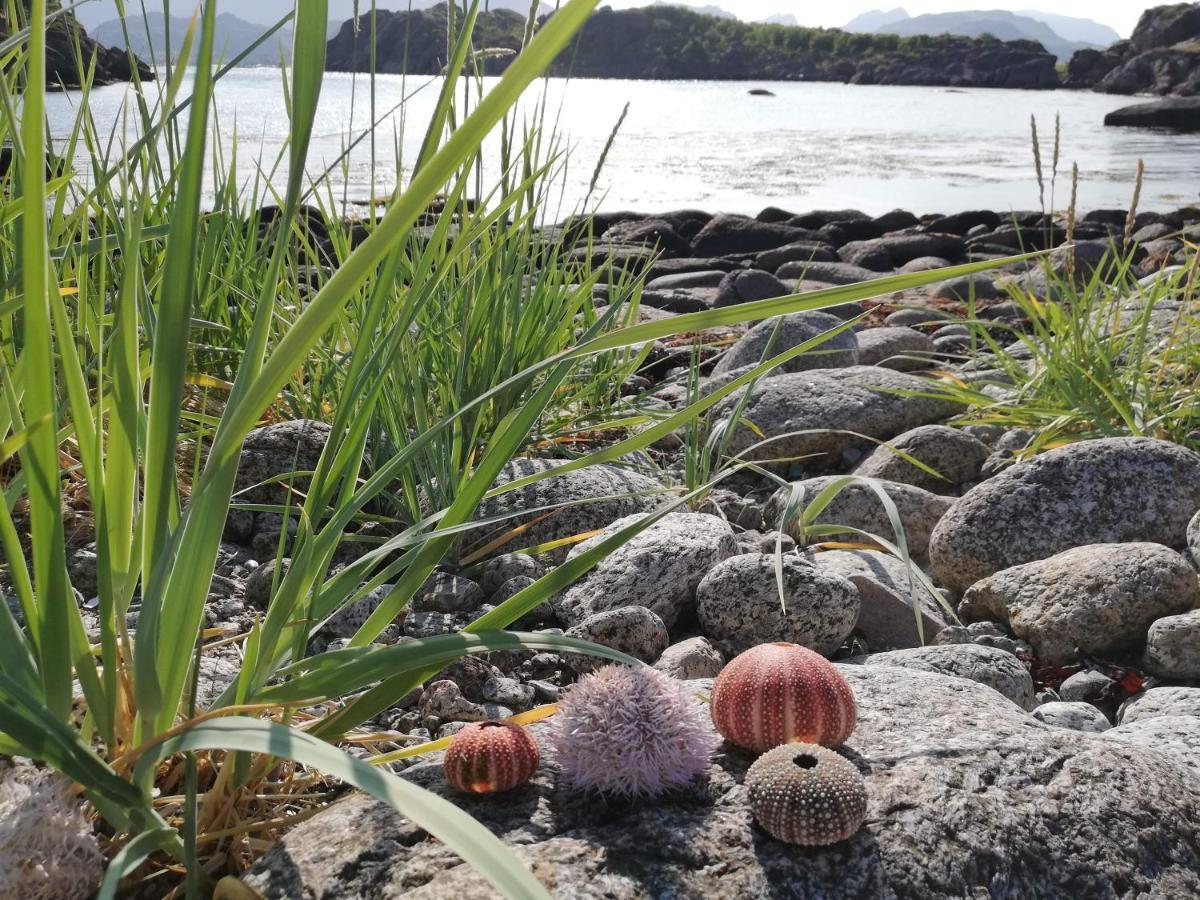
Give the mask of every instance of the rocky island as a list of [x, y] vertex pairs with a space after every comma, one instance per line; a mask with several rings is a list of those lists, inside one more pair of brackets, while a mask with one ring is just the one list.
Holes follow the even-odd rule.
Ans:
[[[136, 69], [139, 78], [150, 80], [154, 78], [152, 70], [132, 53], [105, 46], [92, 39], [84, 28], [76, 21], [72, 11], [61, 11], [48, 26], [46, 56], [48, 84], [55, 88], [67, 89], [78, 88], [83, 80], [76, 58], [76, 40], [86, 66], [94, 63], [95, 69], [91, 82], [92, 86], [103, 86], [131, 80]], [[0, 8], [0, 41], [12, 34], [14, 30], [24, 25], [23, 21], [15, 25], [4, 10]], [[28, 10], [28, 0], [23, 0], [24, 9]]]
[[[929, 85], [1047, 89], [1059, 86], [1055, 57], [1036, 42], [973, 38], [849, 34], [838, 30], [749, 23], [706, 15], [681, 7], [665, 5], [626, 10], [600, 9], [585, 24], [577, 40], [550, 68], [554, 75], [593, 78], [841, 81], [864, 84]], [[441, 70], [446, 47], [447, 7], [443, 3], [430, 9], [407, 12], [378, 12], [376, 20], [377, 71], [435, 74]], [[362, 15], [357, 21], [344, 23], [329, 45], [329, 68], [335, 71], [367, 71], [370, 64], [370, 15]], [[520, 14], [501, 9], [481, 15], [476, 46], [516, 51], [524, 36], [525, 20]], [[487, 59], [487, 72], [498, 73], [506, 68], [507, 58]]]

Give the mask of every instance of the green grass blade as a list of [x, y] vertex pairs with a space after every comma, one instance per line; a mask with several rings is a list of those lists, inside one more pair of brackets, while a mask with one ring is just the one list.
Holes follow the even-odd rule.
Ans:
[[507, 650], [538, 650], [584, 654], [630, 665], [640, 665], [639, 661], [623, 653], [582, 640], [553, 635], [486, 631], [441, 635], [385, 647], [350, 648], [307, 659], [281, 670], [280, 675], [290, 680], [262, 690], [255, 701], [288, 704], [316, 697], [331, 698], [353, 693], [375, 682], [401, 674], [444, 666], [466, 655]]
[[[186, 147], [181, 160], [172, 232], [167, 242], [151, 356], [152, 367], [144, 465], [142, 572], [151, 574], [163, 563], [178, 516], [176, 456], [181, 408], [188, 355], [187, 343], [195, 292], [198, 227], [208, 125], [208, 113], [213, 87], [212, 59], [215, 33], [216, 3], [210, 0], [204, 5], [193, 95], [196, 107], [189, 120]], [[173, 605], [169, 622], [164, 617], [161, 603], [146, 604], [139, 621], [139, 639], [135, 661], [135, 691], [142, 714], [158, 718], [163, 728], [174, 719], [197, 629], [197, 615], [185, 604]], [[164, 647], [163, 631], [169, 635]]]
[[[47, 153], [44, 125], [46, 80], [46, 0], [32, 0], [30, 7], [30, 34], [20, 138], [22, 157], [21, 187], [24, 210], [21, 224], [21, 257], [35, 262], [25, 266], [22, 279], [24, 302], [22, 319], [25, 335], [24, 363], [27, 372], [36, 372], [38, 376], [25, 378], [25, 419], [58, 421], [51, 328], [50, 293], [56, 289], [49, 266], [49, 244], [45, 218], [46, 174], [43, 162]], [[21, 454], [22, 470], [27, 475], [35, 592], [41, 607], [38, 621], [28, 623], [38, 654], [46, 704], [55, 716], [66, 722], [71, 710], [70, 618], [78, 616], [66, 568], [65, 539], [60, 509], [59, 462], [56, 432], [52, 427], [35, 429]]]

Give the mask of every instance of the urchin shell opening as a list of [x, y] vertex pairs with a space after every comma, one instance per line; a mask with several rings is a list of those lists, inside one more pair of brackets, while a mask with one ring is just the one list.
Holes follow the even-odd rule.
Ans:
[[804, 752], [800, 752], [793, 758], [793, 762], [798, 768], [805, 769], [814, 769], [819, 763], [818, 759], [810, 753]]

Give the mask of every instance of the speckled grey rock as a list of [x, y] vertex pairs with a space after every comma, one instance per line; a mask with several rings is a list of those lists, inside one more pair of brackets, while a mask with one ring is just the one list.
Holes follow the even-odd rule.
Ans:
[[332, 616], [325, 625], [325, 630], [334, 635], [342, 637], [352, 637], [384, 600], [389, 596], [394, 585], [387, 584], [377, 588], [364, 597]]
[[[669, 644], [669, 633], [661, 618], [649, 609], [639, 606], [628, 606], [596, 613], [566, 631], [567, 636], [595, 643], [627, 654], [648, 663], [655, 663]], [[586, 672], [605, 664], [601, 659], [570, 653], [566, 661], [578, 672]]]
[[[811, 464], [823, 466], [840, 459], [844, 452], [865, 443], [852, 432], [876, 439], [888, 439], [920, 425], [941, 421], [954, 413], [957, 407], [948, 401], [898, 394], [928, 390], [926, 382], [914, 376], [876, 367], [854, 366], [845, 368], [789, 373], [760, 381], [741, 415], [755, 424], [765, 437], [775, 439], [749, 456], [758, 459], [823, 455]], [[764, 439], [743, 425], [732, 435], [730, 453], [739, 453]], [[742, 389], [719, 403], [712, 414], [718, 419], [732, 415], [746, 389]]]
[[1084, 702], [1093, 703], [1102, 699], [1113, 691], [1117, 683], [1102, 672], [1095, 670], [1082, 670], [1070, 676], [1061, 683], [1058, 692], [1063, 701], [1072, 702]]
[[1106, 738], [1161, 752], [1170, 753], [1190, 766], [1198, 780], [1200, 780], [1200, 715], [1171, 715], [1150, 718], [1122, 724], [1104, 733]]
[[885, 318], [885, 324], [889, 326], [904, 327], [915, 327], [943, 323], [947, 320], [955, 318], [953, 314], [936, 307], [915, 306], [897, 309]]
[[[704, 781], [652, 803], [607, 803], [557, 786], [552, 766], [543, 766], [531, 782], [502, 798], [457, 795], [447, 786], [437, 759], [407, 770], [402, 777], [451, 800], [513, 848], [555, 897], [577, 900], [660, 900], [664, 898], [789, 898], [793, 900], [958, 900], [969, 898], [1133, 898], [1171, 900], [1200, 893], [1200, 803], [1196, 779], [1179, 758], [1095, 735], [1051, 728], [1036, 721], [989, 688], [965, 680], [888, 667], [842, 666], [857, 696], [859, 723], [844, 751], [865, 775], [869, 806], [863, 831], [834, 846], [801, 850], [771, 839], [754, 825], [741, 782], [753, 757], [733, 751], [720, 752]], [[379, 801], [354, 793], [283, 835], [245, 878], [266, 899], [367, 897], [433, 900], [454, 897], [490, 900], [497, 894], [450, 850]]]
[[435, 571], [415, 594], [411, 606], [414, 612], [466, 613], [475, 611], [483, 604], [486, 598], [482, 589], [473, 581], [445, 572]]
[[[261, 484], [269, 479], [295, 472], [310, 472], [315, 470], [330, 433], [330, 425], [319, 421], [299, 419], [265, 426], [252, 430], [247, 436], [240, 453], [234, 488], [233, 504], [282, 504], [287, 498], [287, 483]], [[261, 514], [232, 509], [229, 526], [241, 533], [236, 536], [244, 540], [253, 535], [254, 519]], [[299, 477], [295, 479], [295, 488], [304, 490], [309, 478]]]
[[1109, 730], [1112, 725], [1101, 711], [1089, 703], [1056, 701], [1042, 704], [1032, 711], [1033, 718], [1051, 726], [1085, 732], [1098, 733]]
[[1187, 530], [1187, 540], [1188, 552], [1193, 564], [1196, 568], [1200, 569], [1200, 511], [1196, 516], [1192, 519]]
[[950, 323], [941, 326], [934, 330], [931, 336], [935, 343], [942, 338], [948, 338], [952, 337], [957, 338], [969, 339], [972, 335], [971, 329], [964, 324], [958, 323]]
[[652, 291], [703, 288], [715, 288], [719, 285], [726, 275], [724, 271], [716, 269], [688, 272], [665, 275], [657, 277], [649, 281], [645, 286]]
[[1200, 681], [1200, 610], [1192, 610], [1183, 614], [1161, 618], [1153, 623], [1149, 628], [1144, 658], [1144, 668], [1150, 673], [1161, 677], [1190, 681]]
[[[923, 558], [927, 552], [931, 533], [939, 520], [953, 504], [952, 499], [906, 484], [878, 480], [878, 486], [882, 488], [895, 505], [903, 525], [909, 553], [916, 558]], [[857, 481], [846, 485], [815, 520], [815, 524], [844, 526], [863, 530], [895, 543], [897, 539], [891, 521], [880, 497], [872, 487]], [[780, 488], [770, 499], [764, 510], [765, 521], [769, 527], [777, 528], [781, 526], [797, 540], [801, 539], [799, 520], [782, 523], [792, 488]], [[801, 508], [809, 503], [836, 479], [832, 475], [796, 482], [805, 490]], [[862, 536], [847, 531], [842, 537], [849, 540], [864, 540]], [[824, 539], [837, 540], [838, 536], [823, 536]]]
[[[234, 495], [224, 529], [226, 539], [253, 545], [255, 559], [274, 559], [282, 526], [281, 517], [270, 512], [253, 512], [239, 508], [240, 504], [267, 503], [282, 504], [287, 498], [287, 481], [262, 484], [266, 480], [296, 472], [311, 472], [316, 468], [329, 437], [330, 427], [323, 422], [310, 419], [297, 419], [256, 428], [247, 435], [238, 458], [238, 474], [234, 483]], [[296, 476], [294, 483], [296, 490], [306, 490], [308, 483], [306, 476]]]
[[789, 287], [769, 272], [755, 269], [743, 269], [727, 273], [718, 285], [714, 306], [719, 307], [731, 306], [754, 301], [786, 296], [792, 292]]
[[836, 262], [837, 258], [832, 246], [823, 243], [811, 241], [801, 241], [759, 253], [755, 259], [755, 264], [760, 270], [775, 271], [785, 263], [818, 261], [823, 262]]
[[[666, 516], [616, 550], [563, 592], [554, 602], [559, 618], [567, 624], [576, 624], [598, 612], [629, 606], [643, 606], [655, 612], [669, 629], [694, 605], [696, 588], [702, 579], [717, 563], [737, 553], [737, 541], [732, 529], [723, 518], [699, 513], [674, 513]], [[598, 535], [574, 547], [567, 558], [573, 559], [624, 528], [635, 523], [639, 517], [632, 516], [614, 522]]]
[[1029, 671], [1014, 655], [998, 649], [971, 644], [930, 646], [876, 653], [855, 660], [869, 666], [890, 666], [918, 670], [963, 678], [983, 684], [995, 690], [1023, 709], [1029, 710], [1034, 707], [1034, 685]]
[[259, 609], [265, 610], [270, 599], [270, 594], [277, 566], [280, 567], [280, 580], [285, 576], [290, 565], [290, 560], [285, 557], [279, 560], [271, 559], [251, 571], [245, 582], [243, 596], [246, 603]]
[[[520, 525], [529, 525], [528, 529], [504, 545], [500, 552], [510, 552], [596, 530], [626, 515], [649, 511], [662, 497], [651, 495], [662, 487], [659, 482], [639, 473], [613, 465], [603, 464], [588, 467], [546, 479], [483, 501], [477, 509], [476, 519], [517, 514], [501, 523], [470, 533], [468, 543], [473, 546], [482, 545]], [[499, 486], [534, 475], [551, 471], [563, 465], [564, 461], [520, 458], [507, 464], [494, 485]], [[551, 554], [558, 562], [565, 558], [567, 550], [563, 548]], [[543, 507], [556, 507], [551, 512]]]
[[934, 287], [930, 296], [944, 299], [959, 300], [966, 302], [973, 300], [989, 300], [997, 297], [998, 293], [995, 283], [990, 277], [982, 274], [976, 274], [957, 277], [946, 281]]
[[[857, 467], [854, 474], [910, 484], [938, 494], [957, 494], [964, 485], [969, 485], [979, 480], [983, 464], [991, 453], [990, 448], [981, 441], [957, 429], [941, 425], [925, 425], [907, 432], [888, 442], [888, 446], [880, 446]], [[917, 467], [892, 449], [918, 460], [944, 477], [938, 478]]]
[[196, 707], [200, 710], [205, 710], [212, 706], [220, 696], [239, 676], [241, 669], [240, 660], [235, 656], [221, 656], [205, 655], [200, 658], [196, 687]]
[[845, 262], [794, 261], [785, 263], [777, 269], [776, 276], [784, 281], [803, 279], [822, 282], [833, 285], [849, 285], [878, 279], [881, 273]]
[[1117, 724], [1125, 724], [1162, 716], [1200, 716], [1200, 687], [1174, 686], [1163, 686], [1149, 689], [1128, 699], [1121, 707], [1117, 716]]
[[[755, 325], [732, 346], [718, 362], [713, 371], [713, 375], [721, 375], [746, 366], [757, 365], [765, 359], [775, 356], [829, 331], [844, 326], [843, 319], [820, 311], [803, 311], [762, 321]], [[858, 361], [858, 342], [853, 330], [845, 330], [810, 350], [791, 359], [773, 371], [780, 373], [839, 368], [856, 365]]]
[[470, 621], [466, 614], [447, 613], [432, 611], [423, 612], [411, 611], [405, 616], [402, 627], [403, 633], [412, 638], [425, 638], [454, 633], [460, 630]]
[[504, 583], [517, 576], [527, 577], [535, 580], [545, 574], [545, 570], [534, 557], [527, 554], [513, 553], [505, 553], [487, 560], [479, 566], [476, 580], [483, 591], [490, 598]]
[[974, 622], [966, 625], [950, 625], [940, 631], [933, 639], [934, 644], [972, 644], [999, 649], [1025, 659], [1032, 659], [1034, 655], [1032, 647], [1026, 642], [1013, 637], [995, 622]]
[[420, 710], [422, 717], [430, 717], [445, 721], [459, 721], [463, 722], [484, 721], [489, 718], [482, 704], [475, 703], [465, 697], [456, 683], [448, 679], [431, 682], [425, 689], [420, 702]]
[[1147, 541], [1182, 549], [1188, 523], [1200, 507], [1200, 455], [1170, 442], [1143, 438], [1112, 438], [1082, 442], [1051, 451], [1008, 468], [967, 492], [940, 522], [932, 537], [930, 552], [934, 570], [942, 585], [961, 592], [978, 580], [1010, 566], [1045, 558], [1068, 548], [1090, 544]]
[[532, 707], [535, 699], [535, 692], [534, 688], [510, 677], [494, 677], [487, 680], [483, 686], [483, 696], [488, 701], [512, 708], [518, 711], [523, 711]]
[[700, 678], [712, 678], [719, 674], [725, 663], [724, 655], [704, 636], [696, 636], [671, 645], [663, 653], [653, 667], [680, 680], [690, 680]]
[[930, 256], [923, 256], [909, 261], [900, 266], [897, 271], [904, 273], [922, 272], [949, 267], [952, 263], [948, 260], [942, 257]]
[[[533, 609], [513, 622], [511, 626], [512, 630], [533, 630], [540, 627], [559, 624], [557, 613], [553, 603], [547, 600], [540, 603]], [[492, 596], [490, 605], [497, 607], [527, 588], [535, 584], [535, 580], [526, 576], [515, 576], [502, 584]]]
[[[862, 606], [854, 632], [865, 639], [872, 651], [916, 647], [928, 642], [947, 625], [943, 608], [915, 576], [910, 582], [910, 572], [901, 560], [885, 553], [862, 550], [834, 550], [806, 556], [819, 571], [849, 580], [858, 589]], [[921, 627], [919, 631], [913, 607], [913, 590], [921, 604]]]
[[894, 266], [890, 255], [879, 240], [850, 241], [838, 248], [838, 256], [844, 262], [880, 273], [893, 271]]
[[1074, 661], [1078, 652], [1101, 656], [1140, 645], [1152, 623], [1162, 617], [1186, 611], [1200, 604], [1200, 581], [1179, 553], [1157, 544], [1132, 543], [1091, 545], [1067, 550], [1049, 558], [1006, 569], [975, 583], [964, 595], [958, 614], [967, 621], [991, 620], [1006, 623], [1016, 635], [1031, 643], [1041, 663], [1062, 664]]
[[808, 563], [791, 554], [782, 559], [783, 596], [781, 600], [775, 568], [775, 557], [770, 554], [747, 554], [726, 560], [711, 571], [697, 589], [697, 612], [703, 634], [729, 655], [734, 655], [760, 643], [772, 641], [786, 641], [802, 645], [828, 656], [833, 654], [851, 632], [857, 620], [861, 603], [857, 589], [846, 579], [821, 573]]
[[859, 361], [861, 365], [877, 366], [898, 371], [912, 371], [928, 368], [931, 363], [931, 357], [935, 349], [931, 338], [915, 329], [899, 326], [886, 326], [866, 329], [858, 333]]
[[439, 681], [452, 681], [467, 699], [480, 704], [489, 701], [484, 692], [484, 687], [490, 680], [504, 677], [504, 673], [497, 667], [478, 656], [468, 655], [460, 658], [448, 665], [433, 678], [429, 679], [429, 684]]

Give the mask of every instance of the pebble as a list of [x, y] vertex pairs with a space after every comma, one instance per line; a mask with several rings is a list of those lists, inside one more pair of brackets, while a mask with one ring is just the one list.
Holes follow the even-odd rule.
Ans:
[[1107, 731], [1112, 725], [1100, 710], [1088, 703], [1052, 701], [1039, 706], [1032, 711], [1032, 716], [1043, 723], [1060, 728], [1092, 733]]
[[1103, 673], [1095, 670], [1083, 670], [1070, 676], [1061, 683], [1059, 690], [1059, 694], [1064, 701], [1093, 703], [1111, 692], [1116, 687], [1116, 682]]
[[525, 685], [515, 679], [507, 677], [491, 677], [483, 684], [483, 695], [486, 700], [499, 704], [521, 710], [529, 709], [533, 704], [536, 692], [532, 686]]

